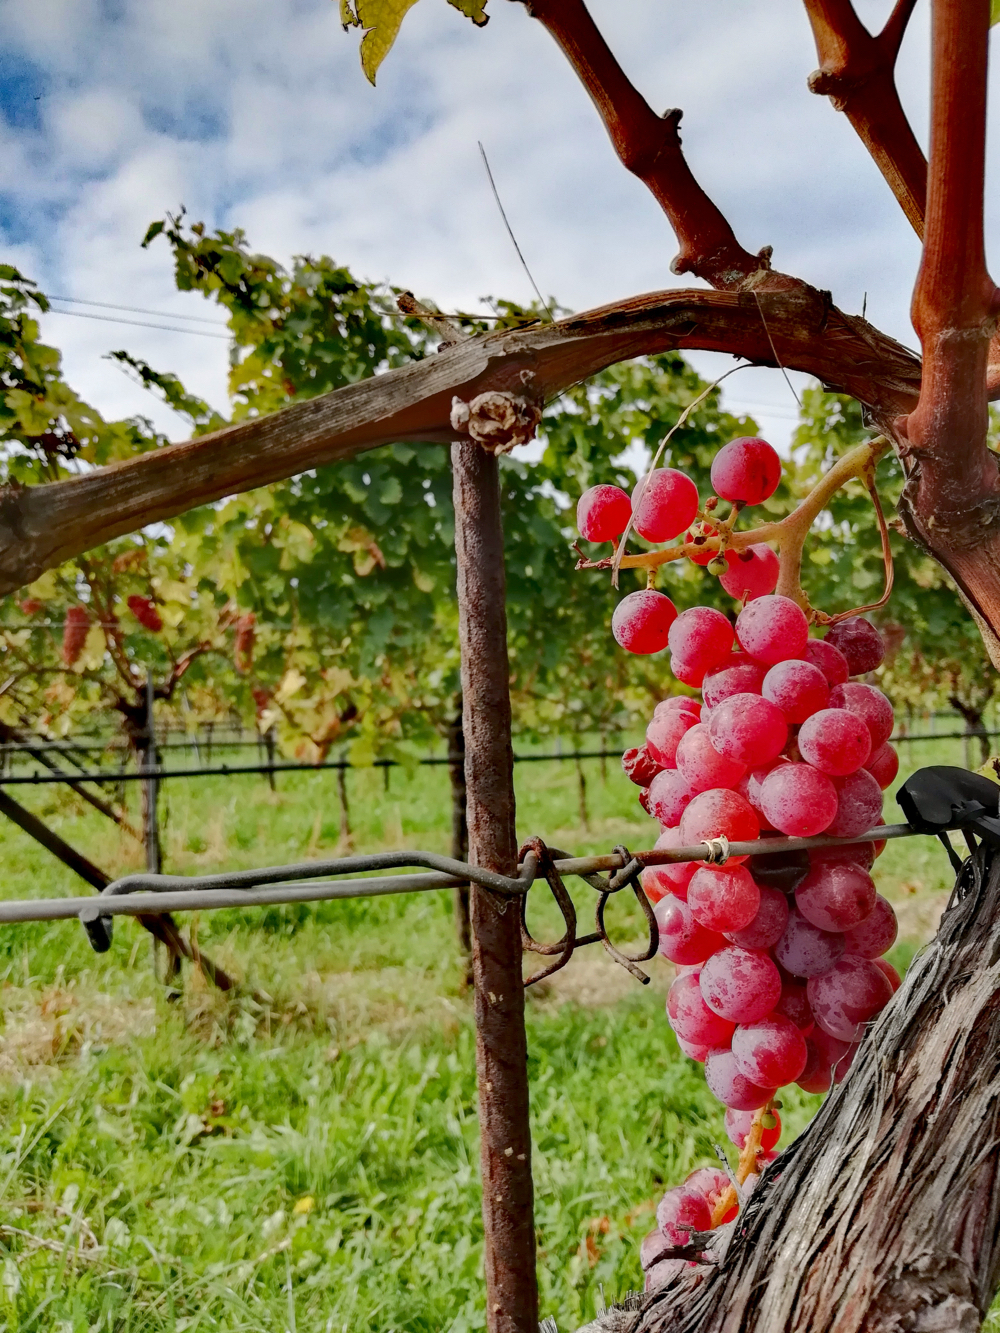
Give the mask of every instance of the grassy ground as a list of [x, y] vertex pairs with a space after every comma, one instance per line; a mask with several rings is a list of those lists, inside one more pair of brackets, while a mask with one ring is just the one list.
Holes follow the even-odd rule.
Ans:
[[[182, 999], [171, 1002], [153, 978], [148, 937], [136, 923], [119, 920], [112, 952], [95, 956], [78, 926], [62, 923], [9, 926], [0, 936], [0, 1264], [2, 1327], [60, 1333], [219, 1330], [276, 1333], [458, 1333], [483, 1327], [473, 1028], [446, 894], [210, 914], [193, 923], [201, 947], [247, 983], [240, 996], [226, 1001], [189, 972]], [[528, 1020], [542, 1309], [566, 1331], [592, 1317], [598, 1302], [640, 1283], [637, 1249], [661, 1190], [697, 1165], [715, 1162], [711, 1144], [723, 1141], [720, 1108], [706, 1092], [699, 1068], [680, 1056], [661, 1010], [668, 969], [653, 961], [653, 985], [643, 989], [593, 948], [529, 999]], [[335, 774], [282, 776], [274, 795], [260, 777], [168, 783], [165, 838], [168, 869], [185, 873], [342, 853]], [[591, 828], [581, 828], [574, 765], [526, 764], [517, 769], [520, 830], [575, 851], [648, 846], [654, 833], [617, 768], [586, 762]], [[393, 772], [388, 793], [378, 772], [351, 773], [349, 788], [354, 847], [448, 847], [449, 795], [445, 769]], [[879, 887], [898, 903], [907, 935], [894, 957], [902, 965], [928, 931], [951, 877], [939, 845], [915, 840], [891, 844], [878, 864]], [[113, 874], [141, 866], [139, 850], [74, 798], [52, 787], [20, 790], [22, 800]], [[1, 895], [10, 898], [76, 892], [79, 884], [18, 830], [0, 826]], [[914, 745], [903, 763], [961, 762], [961, 744]], [[789, 1137], [812, 1115], [818, 1100], [795, 1091], [783, 1097]], [[551, 909], [543, 903], [531, 914], [536, 933], [559, 932]], [[628, 939], [637, 921], [616, 902], [617, 926]], [[582, 914], [592, 910], [592, 891], [574, 890]]]

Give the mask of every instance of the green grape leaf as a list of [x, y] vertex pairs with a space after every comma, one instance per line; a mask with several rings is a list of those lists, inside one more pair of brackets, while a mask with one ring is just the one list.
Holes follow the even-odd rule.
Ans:
[[[487, 0], [447, 0], [451, 5], [467, 17], [477, 26], [485, 26], [488, 21], [488, 16], [485, 11]], [[994, 8], [1000, 0], [993, 0]]]
[[1000, 19], [1000, 0], [991, 0], [990, 19], [990, 26], [997, 24]]

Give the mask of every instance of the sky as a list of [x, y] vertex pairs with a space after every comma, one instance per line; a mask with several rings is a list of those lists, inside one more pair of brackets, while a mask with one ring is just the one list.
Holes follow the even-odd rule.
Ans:
[[[547, 33], [512, 0], [490, 0], [490, 25], [478, 30], [444, 0], [420, 0], [371, 88], [360, 70], [357, 32], [343, 33], [333, 0], [6, 0], [0, 7], [0, 260], [14, 264], [54, 296], [76, 298], [43, 320], [44, 337], [63, 349], [67, 379], [109, 418], [143, 412], [173, 439], [185, 436], [184, 421], [132, 383], [104, 354], [123, 346], [225, 410], [226, 345], [215, 306], [174, 290], [168, 246], [139, 247], [148, 222], [181, 205], [210, 228], [242, 226], [252, 247], [286, 262], [296, 253], [327, 253], [362, 277], [406, 287], [446, 308], [477, 309], [487, 294], [528, 301], [533, 294], [497, 212], [476, 144], [482, 140], [516, 237], [538, 286], [567, 307], [582, 310], [644, 291], [686, 285], [668, 271], [676, 247], [668, 224], [646, 189], [619, 165], [587, 97]], [[693, 169], [750, 251], [772, 244], [774, 265], [832, 291], [835, 300], [913, 347], [908, 308], [920, 250], [909, 226], [844, 117], [805, 87], [816, 56], [801, 0], [594, 0], [589, 7], [626, 70], [657, 110], [681, 106], [683, 143]], [[748, 368], [726, 381], [726, 405], [752, 412], [775, 444], [786, 443], [797, 411], [792, 392], [778, 371]], [[921, 142], [927, 124], [927, 0], [921, 0], [903, 49], [899, 85]], [[861, 16], [874, 25], [889, 12], [889, 0], [858, 0]], [[998, 232], [1000, 185], [988, 185], [988, 238]], [[691, 358], [712, 379], [733, 362], [710, 353]], [[87, 301], [145, 308], [171, 317], [108, 311]], [[171, 326], [160, 330], [107, 321], [110, 316]]]

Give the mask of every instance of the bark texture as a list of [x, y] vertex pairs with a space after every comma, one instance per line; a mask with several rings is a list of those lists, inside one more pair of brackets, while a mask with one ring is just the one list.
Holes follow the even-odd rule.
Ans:
[[649, 1295], [621, 1326], [625, 1333], [927, 1333], [972, 1333], [979, 1328], [1000, 1280], [1000, 854], [982, 846], [964, 865], [936, 938], [914, 961], [901, 988], [870, 1030], [845, 1081], [831, 1094], [812, 1123], [767, 1171], [736, 1224], [718, 1265], [690, 1268], [680, 1280]]

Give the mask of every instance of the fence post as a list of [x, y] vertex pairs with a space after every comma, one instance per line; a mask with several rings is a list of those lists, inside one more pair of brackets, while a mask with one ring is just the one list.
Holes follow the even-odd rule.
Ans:
[[[147, 776], [142, 783], [142, 801], [143, 831], [147, 870], [158, 875], [162, 870], [162, 852], [158, 823], [158, 805], [159, 785], [156, 776]], [[144, 748], [141, 752], [144, 772], [151, 775], [156, 773], [158, 766], [154, 710], [154, 684], [151, 672], [146, 680], [146, 704]]]
[[[501, 907], [485, 890], [473, 884], [470, 895], [474, 979], [488, 1333], [538, 1333], [538, 1302], [534, 1229], [520, 916], [515, 903]], [[453, 487], [470, 862], [510, 876], [515, 872], [517, 855], [505, 600], [505, 579], [498, 461], [474, 441], [452, 444]]]
[[[465, 771], [465, 745], [462, 718], [462, 699], [460, 694], [456, 701], [457, 711], [448, 724], [448, 753], [452, 803], [452, 825], [451, 854], [454, 859], [465, 862], [468, 856], [467, 798]], [[466, 985], [472, 985], [471, 954], [472, 949], [471, 938], [469, 883], [455, 886], [453, 893], [456, 932], [460, 949], [466, 962]]]

